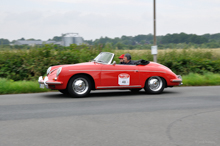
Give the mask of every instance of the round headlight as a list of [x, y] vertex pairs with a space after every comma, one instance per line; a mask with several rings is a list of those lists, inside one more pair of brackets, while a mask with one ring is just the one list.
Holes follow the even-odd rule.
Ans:
[[60, 76], [59, 75], [61, 72], [62, 71], [62, 67], [59, 67], [57, 71], [56, 76]]
[[49, 67], [47, 70], [47, 76], [50, 72], [52, 67]]

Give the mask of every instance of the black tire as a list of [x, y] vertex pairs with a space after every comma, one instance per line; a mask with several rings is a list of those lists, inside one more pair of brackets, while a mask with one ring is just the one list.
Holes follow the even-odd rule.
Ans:
[[162, 93], [165, 87], [165, 82], [163, 78], [156, 76], [152, 76], [154, 77], [151, 77], [146, 81], [144, 89], [145, 89], [145, 92], [152, 94], [158, 94]]
[[90, 77], [88, 77], [85, 75], [77, 75], [73, 77], [72, 77], [69, 82], [68, 85], [67, 89], [68, 89], [69, 94], [73, 97], [84, 97], [88, 95], [90, 93], [91, 89], [91, 82], [89, 78]]
[[128, 89], [133, 93], [137, 93], [143, 88], [136, 88], [134, 89]]
[[64, 90], [58, 90], [65, 95], [68, 95], [69, 93], [67, 89], [62, 89]]

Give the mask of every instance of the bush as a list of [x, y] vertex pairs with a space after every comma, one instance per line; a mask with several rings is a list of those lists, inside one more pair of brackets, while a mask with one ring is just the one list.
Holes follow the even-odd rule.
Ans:
[[174, 50], [173, 50], [169, 52], [166, 51], [162, 54], [160, 56], [158, 61], [162, 64], [168, 67], [177, 74], [181, 74], [184, 75], [191, 73], [189, 72], [203, 74], [207, 72], [220, 73], [220, 59], [216, 60], [213, 58], [213, 54], [211, 51], [207, 50], [206, 51], [197, 49], [183, 49], [182, 51]]
[[[149, 61], [153, 60], [153, 56], [150, 50], [112, 50], [113, 46], [110, 44], [104, 46], [100, 45], [91, 46], [83, 45], [78, 46], [76, 45], [72, 45], [69, 47], [64, 47], [53, 45], [45, 45], [41, 47], [33, 47], [29, 49], [12, 49], [4, 50], [0, 51], [0, 78], [4, 78], [11, 79], [15, 81], [22, 80], [36, 80], [40, 76], [46, 74], [46, 71], [49, 66], [64, 64], [73, 64], [81, 62], [87, 62], [92, 59], [93, 59], [102, 51], [111, 52], [115, 52], [115, 61], [119, 62], [118, 58], [121, 54], [130, 53], [132, 56], [132, 60], [144, 59]], [[175, 49], [171, 50], [159, 50], [158, 58], [158, 62], [168, 67], [176, 73], [176, 74], [185, 75], [189, 74], [190, 72], [194, 73], [203, 74], [207, 72], [220, 73], [220, 56], [207, 49], [208, 50], [192, 49]]]
[[54, 49], [54, 45], [46, 45], [41, 48], [35, 48], [27, 50], [25, 49], [21, 50], [3, 51], [0, 52], [0, 77], [2, 78], [6, 78], [11, 79], [15, 81], [22, 80], [31, 80], [36, 79], [40, 76], [45, 74], [48, 67], [50, 66], [64, 64], [73, 64], [81, 62], [86, 62], [90, 60], [96, 56], [99, 53], [97, 49], [91, 48], [87, 46], [83, 45], [79, 46], [75, 45], [71, 45], [70, 47], [64, 47], [60, 49]]

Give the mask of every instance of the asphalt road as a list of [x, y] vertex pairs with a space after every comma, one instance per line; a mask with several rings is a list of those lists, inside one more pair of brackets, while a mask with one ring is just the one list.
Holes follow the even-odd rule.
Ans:
[[143, 90], [137, 94], [132, 94], [127, 90], [112, 90], [92, 91], [90, 97], [82, 98], [73, 98], [65, 96], [58, 92], [28, 94], [0, 95], [0, 146], [92, 146], [220, 146], [220, 86], [211, 86], [209, 87], [183, 87], [167, 88], [161, 95], [155, 95], [145, 94]]

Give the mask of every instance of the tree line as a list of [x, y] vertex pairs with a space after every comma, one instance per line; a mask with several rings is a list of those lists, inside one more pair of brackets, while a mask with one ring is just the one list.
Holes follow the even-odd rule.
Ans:
[[[157, 36], [157, 44], [168, 44], [172, 43], [176, 44], [181, 43], [186, 43], [201, 44], [211, 42], [219, 42], [220, 40], [220, 33], [214, 34], [208, 34], [200, 35], [192, 34], [188, 34], [181, 32], [183, 33], [166, 34], [168, 35], [162, 36]], [[102, 44], [111, 43], [114, 45], [118, 43], [124, 44], [127, 45], [149, 44], [153, 44], [153, 35], [151, 34], [147, 34], [149, 35], [138, 35], [133, 37], [131, 36], [124, 36], [124, 34], [121, 38], [117, 37], [112, 39], [113, 38], [106, 37], [102, 37], [93, 41], [91, 40], [89, 40], [85, 41], [91, 45], [93, 45], [98, 43]]]
[[[182, 32], [182, 33], [167, 34], [165, 35], [157, 36], [157, 44], [161, 46], [174, 46], [178, 44], [182, 44], [185, 46], [189, 46], [193, 44], [194, 46], [203, 47], [212, 47], [210, 48], [220, 47], [220, 33], [212, 34], [197, 35], [195, 34], [187, 34]], [[127, 36], [123, 35], [122, 37], [108, 38], [110, 37], [102, 37], [98, 39], [92, 40], [85, 40], [84, 42], [89, 45], [99, 45], [97, 44], [108, 45], [113, 47], [117, 47], [119, 49], [127, 48], [132, 49], [139, 47], [143, 45], [147, 46], [151, 46], [153, 43], [153, 37], [152, 33], [147, 35]], [[0, 39], [0, 44], [3, 45], [9, 45], [9, 44], [14, 42], [15, 41], [10, 42], [9, 40], [5, 39], [1, 38], [3, 39]], [[62, 36], [55, 36], [51, 39], [48, 39], [54, 41], [58, 41], [57, 42], [62, 40]], [[22, 38], [18, 40], [24, 40], [26, 39]], [[27, 40], [36, 40], [32, 38]]]

